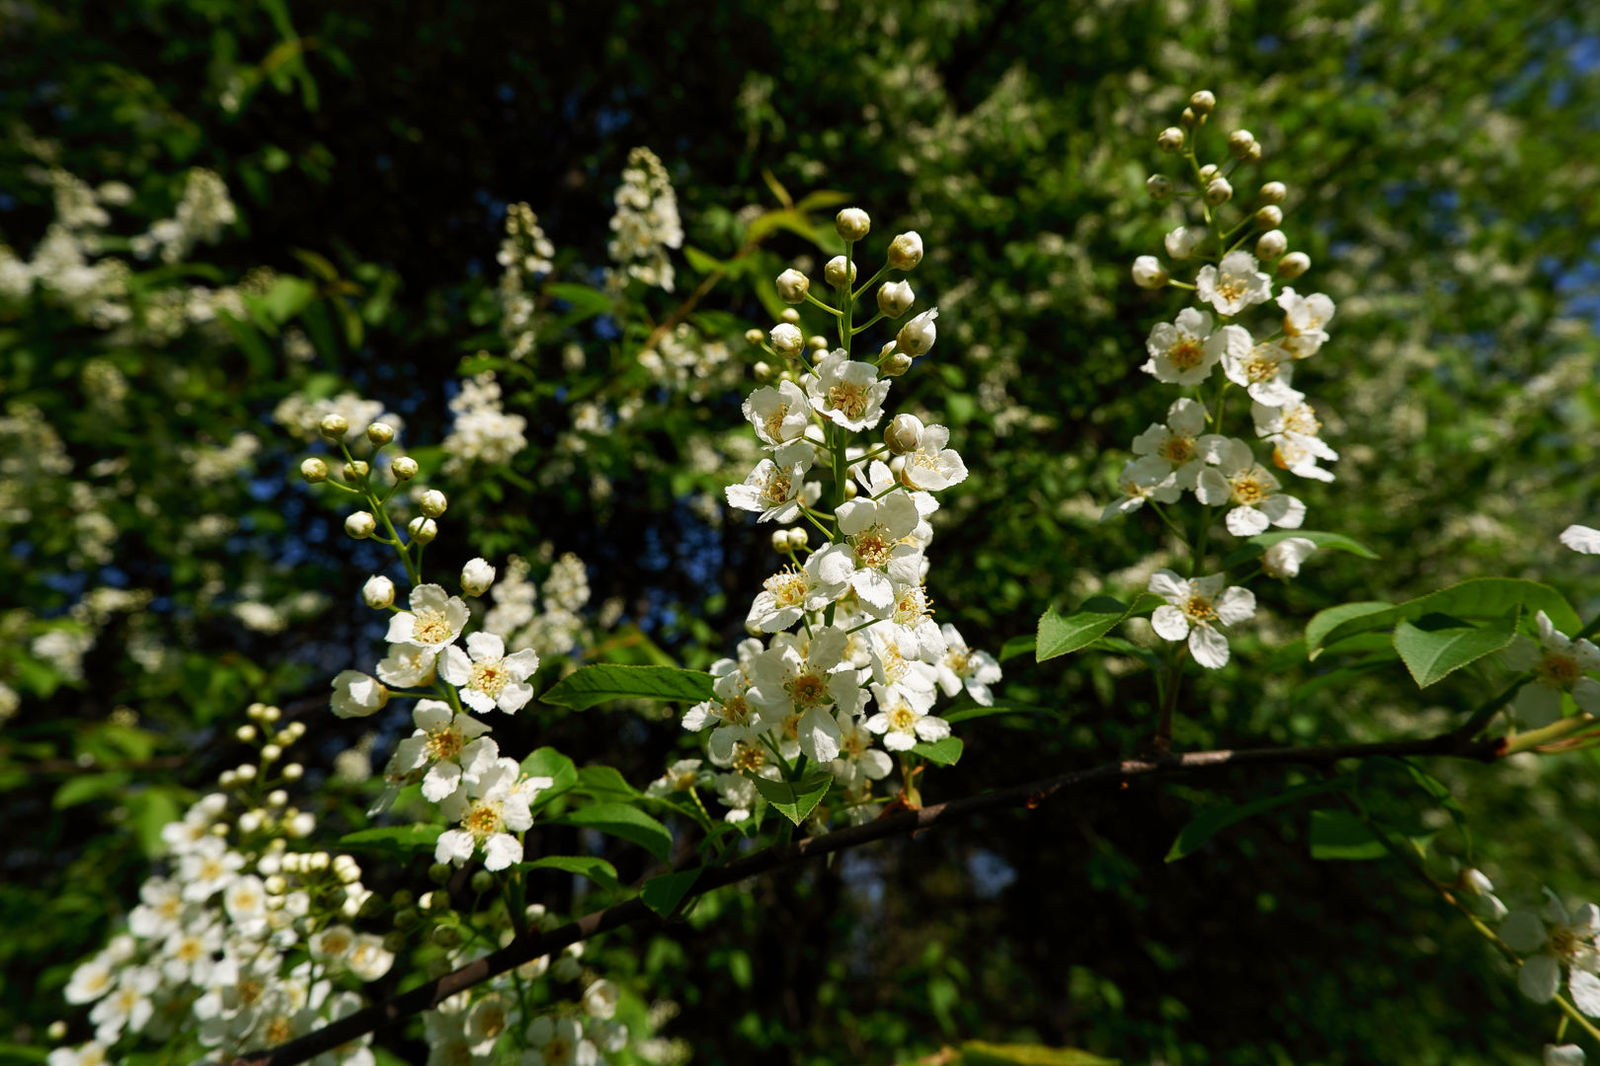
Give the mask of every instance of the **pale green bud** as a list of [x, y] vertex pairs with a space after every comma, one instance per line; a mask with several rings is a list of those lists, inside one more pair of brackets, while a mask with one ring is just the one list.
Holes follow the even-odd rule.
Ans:
[[303, 479], [309, 483], [316, 484], [326, 480], [329, 472], [327, 464], [323, 459], [316, 457], [311, 457], [304, 460], [300, 466], [300, 472]]
[[836, 216], [835, 225], [836, 231], [843, 240], [850, 242], [856, 242], [865, 238], [870, 231], [870, 216], [863, 210], [856, 207], [850, 207], [841, 210]]
[[1291, 280], [1300, 276], [1310, 269], [1311, 263], [1309, 256], [1302, 252], [1290, 252], [1279, 261], [1276, 271], [1278, 277], [1285, 280]]
[[322, 418], [319, 424], [319, 432], [325, 439], [336, 443], [343, 440], [349, 429], [348, 420], [342, 415], [335, 413], [330, 413]]
[[913, 291], [907, 282], [902, 280], [883, 284], [877, 292], [877, 303], [881, 313], [890, 318], [898, 318], [905, 314], [916, 301]]
[[347, 517], [345, 524], [345, 532], [354, 539], [365, 539], [369, 537], [375, 532], [377, 525], [375, 517], [369, 512], [363, 510], [354, 513]]
[[856, 279], [856, 265], [842, 256], [836, 256], [829, 260], [824, 269], [824, 275], [828, 284], [835, 288], [842, 288], [854, 283]]
[[390, 469], [393, 476], [399, 481], [407, 481], [417, 476], [419, 469], [417, 462], [409, 456], [399, 456], [392, 460]]
[[1159, 147], [1164, 151], [1171, 153], [1175, 153], [1183, 147], [1185, 140], [1185, 133], [1183, 129], [1175, 126], [1166, 128], [1158, 135], [1157, 142]]
[[781, 299], [787, 304], [800, 304], [804, 302], [808, 294], [810, 282], [806, 275], [796, 269], [790, 268], [781, 273], [776, 280], [776, 287]]
[[419, 516], [412, 519], [408, 524], [407, 528], [410, 538], [417, 543], [425, 545], [432, 542], [437, 536], [438, 530], [436, 522], [432, 519], [423, 516]]
[[902, 271], [910, 271], [920, 264], [924, 254], [923, 242], [917, 231], [907, 231], [898, 235], [892, 240], [887, 253], [887, 260], [891, 268]]
[[379, 447], [386, 445], [395, 439], [395, 429], [390, 425], [383, 422], [373, 422], [366, 428], [366, 436], [370, 443]]
[[1207, 90], [1198, 90], [1190, 96], [1189, 107], [1198, 115], [1207, 114], [1215, 108], [1216, 102], [1214, 94]]
[[429, 518], [437, 518], [443, 515], [448, 507], [448, 501], [446, 495], [441, 491], [435, 489], [424, 492], [419, 501], [419, 508], [423, 515]]

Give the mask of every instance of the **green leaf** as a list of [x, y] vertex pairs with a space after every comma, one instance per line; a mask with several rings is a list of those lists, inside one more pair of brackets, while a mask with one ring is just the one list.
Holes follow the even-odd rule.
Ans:
[[595, 315], [607, 313], [612, 310], [612, 301], [610, 296], [604, 291], [580, 284], [562, 283], [551, 283], [544, 286], [544, 291], [547, 295], [570, 304], [572, 312], [582, 317], [591, 317]]
[[1063, 713], [1052, 708], [1018, 705], [1001, 705], [997, 706], [971, 706], [952, 711], [942, 716], [947, 722], [952, 724], [971, 719], [1012, 714], [1058, 716]]
[[998, 657], [998, 661], [1003, 662], [1020, 655], [1035, 651], [1038, 639], [1032, 635], [1023, 635], [1009, 639], [1003, 646]]
[[244, 352], [253, 372], [259, 376], [271, 375], [276, 365], [276, 359], [255, 327], [248, 322], [234, 317], [225, 311], [218, 313], [218, 318]]
[[408, 854], [420, 851], [432, 852], [442, 831], [443, 827], [427, 825], [408, 825], [360, 830], [341, 837], [338, 842], [339, 847], [395, 854]]
[[61, 810], [96, 799], [119, 790], [128, 784], [131, 776], [125, 772], [116, 771], [107, 773], [89, 774], [70, 778], [57, 788], [52, 801], [53, 809]]
[[615, 699], [636, 698], [695, 703], [712, 697], [712, 678], [707, 673], [673, 667], [597, 664], [583, 667], [556, 684], [541, 697], [543, 702], [580, 711]]
[[1297, 537], [1309, 540], [1319, 549], [1343, 551], [1370, 560], [1377, 560], [1381, 556], [1354, 539], [1339, 533], [1305, 530], [1275, 530], [1249, 537], [1246, 542], [1222, 560], [1221, 569], [1230, 569], [1261, 555], [1272, 545], [1292, 537]]
[[815, 770], [804, 774], [799, 782], [775, 781], [755, 777], [754, 782], [758, 791], [776, 809], [797, 826], [816, 808], [833, 783], [833, 776], [825, 771]]
[[703, 867], [661, 875], [646, 881], [641, 890], [640, 898], [651, 910], [664, 917], [670, 916], [701, 875]]
[[640, 795], [640, 791], [629, 784], [619, 771], [612, 767], [603, 765], [593, 765], [578, 771], [576, 789], [581, 793], [599, 798], [604, 797], [631, 799]]
[[1427, 614], [1414, 622], [1402, 621], [1395, 626], [1393, 645], [1420, 688], [1426, 688], [1458, 669], [1506, 647], [1514, 639], [1519, 611], [1515, 609], [1500, 619], [1481, 626], [1465, 623], [1444, 614]]
[[264, 312], [274, 324], [281, 325], [301, 312], [316, 295], [316, 289], [310, 282], [298, 277], [284, 275], [277, 278], [270, 289], [263, 296], [246, 298], [247, 305], [253, 304]]
[[1110, 596], [1093, 596], [1071, 614], [1061, 615], [1051, 608], [1039, 619], [1037, 634], [1037, 661], [1041, 662], [1082, 649], [1095, 642], [1131, 615], [1152, 609], [1163, 602], [1160, 598], [1145, 594], [1128, 607]]
[[1411, 621], [1436, 613], [1464, 619], [1498, 619], [1518, 607], [1531, 612], [1543, 609], [1558, 629], [1571, 633], [1581, 627], [1581, 621], [1566, 600], [1551, 587], [1527, 580], [1507, 578], [1476, 578], [1397, 605], [1373, 603], [1346, 604], [1320, 612], [1307, 627], [1307, 646], [1310, 657], [1314, 658], [1323, 648], [1354, 634], [1393, 627], [1403, 621]]
[[933, 763], [940, 765], [953, 765], [960, 759], [964, 745], [960, 738], [951, 735], [934, 742], [918, 742], [910, 750]]
[[615, 889], [620, 885], [615, 868], [607, 860], [594, 856], [565, 856], [557, 855], [544, 857], [520, 864], [520, 868], [527, 870], [538, 869], [553, 869], [585, 877], [604, 888]]
[[1355, 861], [1368, 860], [1383, 857], [1387, 850], [1381, 840], [1359, 819], [1349, 812], [1340, 810], [1312, 810], [1310, 821], [1310, 848], [1313, 859]]
[[835, 190], [816, 190], [803, 197], [795, 206], [797, 210], [804, 212], [826, 209], [850, 202], [853, 198], [850, 194]]
[[578, 784], [579, 774], [572, 760], [550, 746], [537, 749], [522, 760], [521, 769], [529, 776], [548, 777], [553, 779], [553, 785], [537, 794], [530, 806], [536, 811]]
[[128, 823], [133, 829], [145, 854], [153, 858], [163, 853], [167, 849], [161, 835], [165, 825], [180, 818], [182, 810], [179, 800], [180, 794], [176, 789], [161, 787], [149, 787], [129, 796], [126, 803], [129, 811]]
[[961, 1046], [962, 1055], [958, 1066], [1118, 1066], [1120, 1060], [1106, 1058], [1081, 1050], [1069, 1048], [1053, 1048], [1040, 1045], [1018, 1044], [1001, 1044], [977, 1041], [966, 1041]]
[[702, 274], [727, 273], [728, 265], [701, 250], [685, 244], [682, 250], [689, 265]]
[[671, 831], [663, 824], [637, 808], [621, 803], [598, 803], [577, 808], [555, 821], [560, 824], [594, 829], [639, 845], [645, 848], [660, 861], [668, 861], [673, 843]]
[[1242, 804], [1228, 804], [1210, 808], [1202, 812], [1181, 829], [1164, 859], [1170, 864], [1191, 854], [1218, 833], [1241, 821], [1260, 813], [1344, 788], [1353, 780], [1347, 775], [1339, 778], [1314, 782], [1292, 787], [1280, 793]]

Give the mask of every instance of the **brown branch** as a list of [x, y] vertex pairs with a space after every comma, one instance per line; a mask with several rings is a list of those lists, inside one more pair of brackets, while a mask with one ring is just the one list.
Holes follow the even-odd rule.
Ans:
[[[1503, 740], [1475, 741], [1450, 732], [1433, 737], [1391, 742], [1197, 752], [1110, 763], [926, 807], [889, 814], [871, 822], [768, 849], [719, 867], [704, 870], [685, 900], [808, 859], [944, 824], [980, 811], [1018, 805], [1030, 808], [1064, 791], [1099, 784], [1123, 783], [1138, 778], [1246, 765], [1327, 764], [1350, 758], [1434, 755], [1491, 762], [1503, 755]], [[237, 1057], [227, 1066], [287, 1066], [302, 1062], [381, 1027], [391, 1027], [457, 993], [532, 960], [601, 933], [624, 926], [644, 923], [661, 924], [665, 921], [636, 898], [603, 908], [558, 928], [523, 939], [416, 988], [362, 1010], [273, 1049]]]

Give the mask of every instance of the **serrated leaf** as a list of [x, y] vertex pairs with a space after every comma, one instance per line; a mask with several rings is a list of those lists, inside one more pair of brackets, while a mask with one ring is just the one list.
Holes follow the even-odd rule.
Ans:
[[1312, 858], [1318, 860], [1362, 861], [1383, 857], [1387, 850], [1382, 842], [1365, 823], [1349, 812], [1341, 810], [1312, 810], [1310, 818], [1309, 842]]
[[763, 778], [755, 778], [754, 783], [759, 793], [768, 800], [769, 804], [796, 825], [802, 823], [817, 806], [833, 784], [833, 776], [825, 771], [812, 771], [803, 775], [799, 782], [775, 781]]
[[[1358, 624], [1364, 619], [1379, 616], [1393, 610], [1394, 605], [1384, 601], [1360, 601], [1339, 605], [1319, 611], [1307, 624], [1305, 637], [1308, 659], [1315, 660], [1324, 647], [1333, 642], [1328, 637], [1343, 626]], [[1352, 627], [1351, 633], [1358, 632]]]
[[712, 697], [712, 678], [705, 672], [672, 667], [596, 664], [583, 667], [559, 682], [541, 697], [542, 702], [581, 711], [611, 700], [632, 698], [695, 703]]
[[1037, 640], [1035, 635], [1023, 635], [1009, 639], [1003, 646], [998, 656], [998, 661], [1003, 662], [1020, 655], [1035, 651]]
[[631, 799], [640, 795], [640, 791], [632, 786], [615, 768], [603, 765], [594, 765], [578, 770], [576, 788], [581, 793], [597, 797], [620, 797]]
[[701, 875], [703, 867], [661, 875], [646, 881], [641, 890], [640, 897], [646, 906], [663, 917], [670, 916]]
[[1215, 835], [1237, 823], [1260, 813], [1343, 788], [1352, 782], [1350, 777], [1344, 777], [1294, 786], [1280, 793], [1243, 804], [1229, 804], [1210, 808], [1202, 812], [1181, 829], [1164, 859], [1169, 863], [1184, 858], [1195, 851]]
[[537, 810], [571, 789], [578, 783], [579, 774], [572, 760], [552, 747], [540, 747], [524, 758], [520, 764], [523, 772], [530, 776], [552, 778], [552, 786], [539, 792], [530, 804], [531, 809]]
[[1543, 609], [1557, 628], [1569, 633], [1577, 630], [1582, 623], [1567, 601], [1553, 588], [1536, 582], [1509, 578], [1475, 578], [1397, 605], [1383, 604], [1345, 604], [1319, 613], [1307, 627], [1307, 651], [1313, 658], [1325, 647], [1354, 634], [1393, 627], [1402, 621], [1411, 621], [1435, 613], [1466, 619], [1498, 619], [1517, 607], [1530, 612]]
[[409, 825], [360, 830], [341, 837], [337, 843], [342, 848], [404, 854], [408, 854], [420, 851], [433, 851], [439, 837], [443, 831], [442, 827], [427, 825]]
[[990, 1043], [979, 1041], [967, 1041], [962, 1044], [960, 1066], [1118, 1066], [1121, 1060], [1105, 1058], [1082, 1050], [1070, 1048], [1053, 1048], [1040, 1045]]
[[558, 856], [545, 856], [519, 865], [524, 869], [553, 869], [585, 877], [604, 888], [617, 889], [620, 885], [614, 865], [603, 859], [595, 856]]
[[948, 736], [934, 742], [917, 742], [910, 750], [914, 753], [938, 765], [953, 765], [960, 759], [964, 746], [963, 742], [959, 737]]
[[1158, 597], [1142, 595], [1130, 607], [1109, 596], [1093, 596], [1070, 614], [1063, 615], [1050, 608], [1038, 621], [1036, 650], [1037, 660], [1041, 662], [1082, 649], [1095, 642], [1133, 614], [1152, 609], [1164, 602]]
[[1483, 625], [1466, 624], [1447, 615], [1429, 614], [1416, 620], [1399, 622], [1394, 629], [1393, 645], [1420, 688], [1426, 688], [1458, 669], [1506, 647], [1515, 637], [1518, 611], [1514, 610], [1502, 618]]
[[659, 821], [635, 807], [620, 803], [599, 803], [573, 809], [555, 822], [562, 824], [593, 829], [637, 844], [645, 848], [660, 861], [666, 861], [670, 855], [673, 843], [671, 831]]

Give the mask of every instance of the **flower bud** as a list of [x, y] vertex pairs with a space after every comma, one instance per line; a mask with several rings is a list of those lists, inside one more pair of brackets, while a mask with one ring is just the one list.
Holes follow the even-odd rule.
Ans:
[[272, 705], [263, 705], [259, 715], [260, 720], [267, 723], [272, 723], [277, 721], [281, 716], [281, 709]]
[[1282, 230], [1272, 229], [1261, 235], [1256, 244], [1255, 249], [1258, 259], [1265, 260], [1275, 260], [1283, 256], [1287, 249], [1287, 240]]
[[342, 442], [349, 429], [348, 420], [342, 415], [335, 413], [331, 413], [324, 416], [319, 422], [319, 432], [321, 436], [333, 443]]
[[488, 871], [480, 869], [473, 874], [470, 880], [470, 884], [472, 891], [478, 894], [482, 894], [493, 889], [495, 884], [494, 875]]
[[797, 527], [789, 529], [789, 541], [790, 549], [797, 551], [806, 547], [809, 537], [808, 531], [802, 527]]
[[1263, 151], [1259, 142], [1252, 142], [1241, 157], [1243, 161], [1252, 163], [1257, 162], [1262, 158]]
[[913, 358], [927, 353], [935, 344], [937, 333], [935, 321], [939, 311], [935, 308], [921, 313], [902, 326], [896, 336], [896, 345], [899, 353]]
[[254, 741], [257, 735], [256, 728], [252, 725], [246, 724], [239, 727], [235, 730], [235, 736], [238, 741], [245, 743], [249, 743]]
[[1184, 129], [1192, 129], [1200, 119], [1192, 107], [1185, 107], [1180, 115], [1180, 123]]
[[774, 368], [768, 363], [764, 361], [759, 361], [752, 366], [752, 375], [759, 384], [768, 384], [774, 379]]
[[366, 479], [370, 472], [370, 465], [364, 460], [354, 460], [343, 465], [341, 472], [343, 478], [346, 482], [357, 483]]
[[240, 783], [247, 783], [254, 780], [257, 775], [257, 769], [255, 765], [246, 763], [239, 766], [234, 770], [236, 781]]
[[794, 325], [800, 321], [800, 314], [795, 308], [791, 307], [784, 309], [780, 314], [780, 321], [786, 323]]
[[1203, 183], [1208, 183], [1213, 179], [1221, 175], [1220, 168], [1215, 164], [1207, 164], [1199, 168], [1198, 174], [1199, 180]]
[[281, 789], [275, 789], [268, 794], [266, 801], [269, 806], [282, 808], [288, 804], [288, 795], [286, 791]]
[[497, 570], [483, 558], [479, 557], [471, 560], [463, 566], [460, 583], [464, 593], [470, 596], [482, 596], [494, 582]]
[[774, 550], [781, 554], [787, 554], [790, 550], [790, 537], [788, 529], [780, 529], [775, 531], [771, 535], [771, 545]]
[[841, 210], [836, 216], [835, 225], [836, 231], [842, 239], [848, 242], [856, 242], [865, 238], [870, 231], [870, 217], [863, 209], [850, 207]]
[[753, 328], [746, 331], [744, 335], [746, 342], [752, 345], [760, 345], [766, 337], [758, 328]]
[[303, 776], [304, 770], [303, 765], [299, 763], [289, 763], [282, 768], [281, 773], [284, 780], [291, 782], [299, 780]]
[[262, 747], [260, 754], [264, 763], [274, 762], [282, 756], [282, 750], [279, 745], [270, 743]]
[[1167, 272], [1160, 262], [1153, 256], [1146, 255], [1137, 257], [1132, 267], [1132, 277], [1138, 288], [1155, 289], [1165, 286], [1169, 279]]
[[243, 834], [251, 834], [260, 830], [265, 820], [263, 813], [258, 810], [251, 810], [240, 813], [237, 822], [238, 830]]
[[1189, 107], [1198, 115], [1205, 115], [1212, 111], [1217, 103], [1213, 93], [1207, 90], [1198, 90], [1190, 96]]
[[1282, 580], [1287, 580], [1297, 576], [1302, 562], [1315, 550], [1316, 546], [1310, 539], [1302, 537], [1290, 537], [1269, 546], [1263, 555], [1261, 565], [1263, 573], [1269, 577]]
[[924, 427], [919, 418], [907, 413], [902, 413], [894, 417], [884, 431], [884, 442], [894, 455], [902, 455], [915, 451], [920, 444]]
[[890, 318], [900, 318], [915, 303], [915, 295], [906, 280], [884, 283], [879, 289], [877, 295], [877, 303], [881, 313]]
[[366, 539], [374, 533], [377, 525], [375, 517], [368, 511], [357, 511], [346, 518], [345, 528], [346, 534], [355, 539]]
[[395, 479], [399, 481], [407, 481], [417, 476], [419, 469], [417, 462], [409, 456], [398, 456], [391, 463], [390, 470]]
[[1171, 153], [1175, 153], [1183, 147], [1185, 140], [1185, 131], [1176, 126], [1167, 128], [1158, 135], [1157, 142], [1159, 147], [1164, 151]]
[[1167, 234], [1164, 239], [1165, 248], [1169, 256], [1176, 260], [1184, 260], [1190, 258], [1207, 236], [1206, 231], [1198, 227], [1179, 226]]
[[1166, 201], [1173, 193], [1173, 184], [1170, 178], [1158, 174], [1149, 176], [1146, 182], [1146, 189], [1151, 198], [1157, 201]]
[[423, 516], [419, 516], [412, 519], [408, 524], [407, 529], [411, 540], [424, 545], [432, 542], [437, 536], [438, 531], [436, 522], [432, 519]]
[[835, 288], [843, 288], [854, 283], [856, 279], [856, 269], [855, 264], [842, 255], [833, 257], [825, 266], [824, 272], [825, 278], [829, 285]]
[[1286, 199], [1287, 191], [1284, 182], [1272, 181], [1263, 184], [1260, 188], [1258, 194], [1258, 200], [1264, 204], [1280, 204]]
[[64, 1041], [68, 1032], [68, 1028], [64, 1020], [56, 1019], [49, 1023], [46, 1030], [46, 1036], [52, 1043], [60, 1043]]
[[914, 359], [909, 355], [903, 352], [896, 351], [885, 358], [880, 364], [879, 368], [881, 373], [886, 377], [898, 377], [904, 375], [911, 367]]
[[1231, 153], [1236, 159], [1247, 160], [1250, 156], [1252, 149], [1256, 147], [1257, 142], [1250, 130], [1240, 129], [1230, 132], [1227, 138], [1227, 144]]
[[812, 335], [807, 340], [807, 345], [811, 350], [826, 352], [830, 347], [830, 341], [825, 337], [821, 335]]
[[1227, 202], [1233, 195], [1232, 185], [1224, 178], [1219, 176], [1211, 180], [1207, 185], [1205, 191], [1205, 198], [1207, 202], [1214, 206]]
[[[280, 875], [275, 874], [264, 879], [263, 886], [266, 893], [276, 896], [281, 896], [287, 892], [288, 886], [286, 879]], [[289, 856], [285, 856], [284, 868], [289, 868]]]
[[810, 282], [806, 275], [796, 269], [791, 268], [782, 272], [776, 279], [776, 287], [781, 299], [787, 304], [799, 304], [804, 302], [808, 294]]
[[390, 578], [380, 575], [372, 575], [365, 583], [362, 590], [362, 597], [366, 605], [375, 609], [385, 609], [393, 604], [395, 595], [394, 584]]
[[441, 491], [435, 489], [424, 492], [419, 500], [419, 508], [423, 515], [429, 518], [437, 518], [443, 515], [447, 509], [448, 503], [446, 495]]
[[770, 332], [770, 338], [773, 349], [783, 355], [792, 356], [797, 355], [801, 350], [804, 344], [804, 338], [801, 330], [796, 326], [787, 322], [777, 324]]
[[311, 457], [304, 460], [300, 466], [300, 472], [303, 479], [307, 482], [313, 484], [325, 481], [328, 476], [328, 466], [323, 459], [316, 457]]
[[1253, 216], [1254, 223], [1262, 227], [1268, 229], [1276, 228], [1281, 224], [1283, 216], [1281, 208], [1275, 205], [1265, 205], [1256, 210]]
[[372, 445], [380, 447], [392, 442], [395, 437], [395, 429], [390, 425], [383, 422], [373, 422], [366, 429], [366, 437]]
[[1290, 252], [1279, 261], [1276, 271], [1278, 277], [1285, 280], [1291, 280], [1300, 276], [1310, 269], [1311, 260], [1304, 252]]
[[891, 242], [887, 254], [887, 260], [891, 268], [902, 271], [910, 271], [920, 264], [924, 253], [922, 238], [916, 231], [907, 231], [897, 235]]

